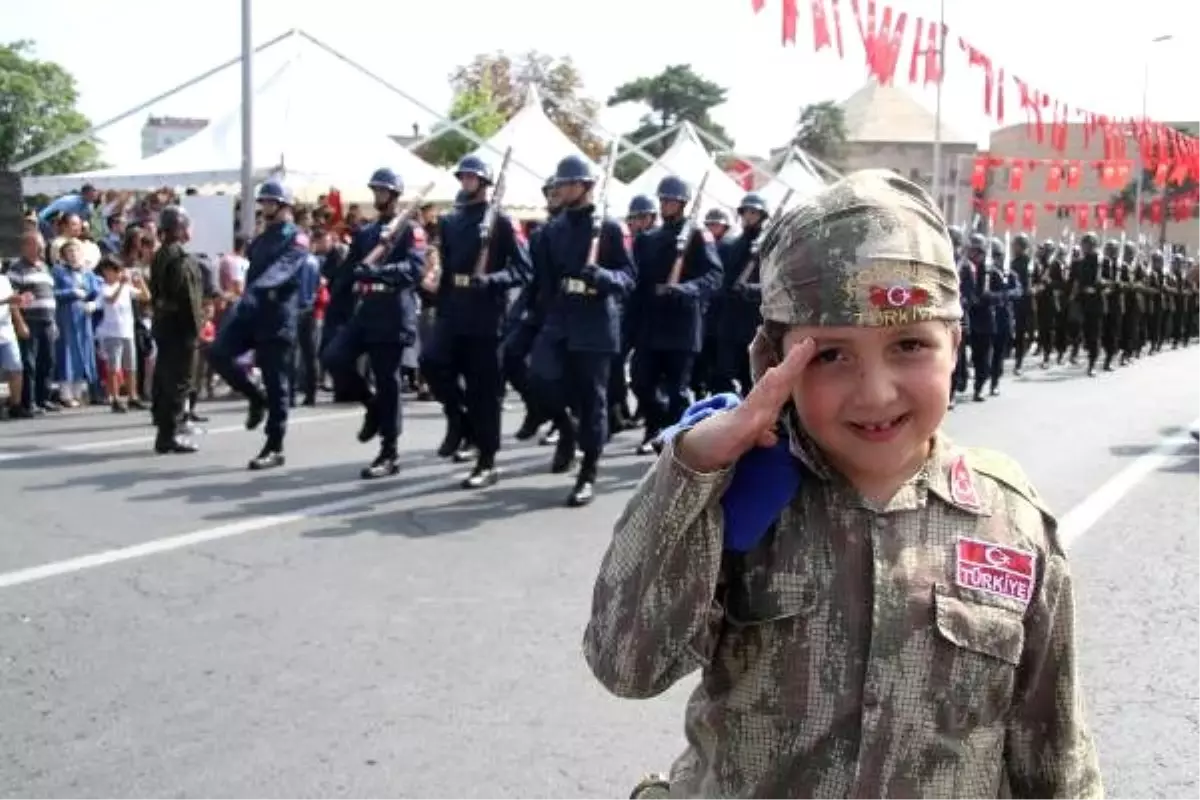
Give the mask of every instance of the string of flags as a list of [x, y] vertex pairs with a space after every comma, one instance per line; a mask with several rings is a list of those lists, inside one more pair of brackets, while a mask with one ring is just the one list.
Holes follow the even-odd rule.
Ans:
[[[1080, 231], [1090, 229], [1094, 218], [1095, 226], [1104, 229], [1111, 225], [1120, 229], [1124, 225], [1128, 211], [1126, 203], [1089, 202], [1067, 203], [1022, 201], [1010, 200], [1005, 202], [975, 198], [974, 210], [980, 217], [988, 220], [990, 229], [995, 229], [1000, 224], [1010, 229], [1017, 228], [1028, 231], [1036, 229], [1036, 219], [1039, 205], [1047, 212], [1060, 217], [1073, 218]], [[1182, 196], [1169, 199], [1157, 197], [1143, 204], [1142, 221], [1158, 224], [1169, 218], [1179, 222], [1190, 220], [1194, 214], [1197, 204], [1195, 198]]]
[[[807, 0], [812, 21], [812, 45], [815, 53], [832, 48], [842, 60], [846, 57], [843, 16], [851, 16], [864, 50], [867, 70], [882, 85], [892, 85], [907, 54], [907, 82], [918, 85], [941, 84], [944, 74], [943, 58], [954, 51], [948, 44], [955, 40], [969, 67], [982, 75], [982, 111], [999, 125], [1004, 125], [1011, 99], [1015, 94], [1029, 137], [1061, 153], [1067, 150], [1069, 124], [1082, 121], [1085, 149], [1096, 139], [1103, 143], [1104, 161], [1130, 160], [1126, 142], [1131, 138], [1137, 143], [1136, 159], [1162, 183], [1200, 180], [1200, 141], [1160, 122], [1134, 117], [1117, 117], [1078, 107], [1041, 89], [1029, 81], [1012, 73], [962, 36], [951, 39], [946, 25], [914, 15], [910, 20], [909, 14], [877, 0]], [[797, 44], [801, 0], [780, 0], [782, 45]], [[764, 12], [767, 0], [750, 0], [753, 13]]]

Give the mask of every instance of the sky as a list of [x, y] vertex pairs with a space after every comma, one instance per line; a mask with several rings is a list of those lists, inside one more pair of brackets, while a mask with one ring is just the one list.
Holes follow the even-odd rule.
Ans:
[[[842, 0], [845, 61], [828, 50], [814, 55], [807, 3], [802, 1], [798, 44], [784, 48], [779, 41], [780, 0], [768, 0], [762, 14], [752, 14], [750, 0], [609, 0], [581, 5], [561, 0], [253, 0], [252, 36], [257, 45], [291, 28], [301, 28], [439, 112], [449, 107], [448, 73], [480, 52], [538, 50], [552, 56], [571, 55], [583, 75], [586, 93], [603, 100], [621, 83], [681, 62], [728, 89], [729, 101], [712, 115], [734, 136], [738, 151], [761, 154], [789, 139], [802, 105], [846, 98], [867, 80], [866, 66], [849, 0]], [[955, 37], [964, 36], [1008, 70], [1053, 95], [1098, 112], [1124, 116], [1141, 113], [1144, 77], [1149, 76], [1148, 116], [1166, 120], [1200, 120], [1200, 93], [1183, 75], [1196, 73], [1195, 49], [1200, 7], [1194, 0], [1140, 0], [1135, 4], [1089, 0], [945, 0], [945, 19], [950, 31], [943, 99], [943, 123], [984, 142], [992, 124], [982, 115], [983, 73], [969, 69]], [[77, 77], [81, 110], [96, 123], [115, 117], [239, 54], [240, 0], [58, 0], [54, 3], [0, 0], [0, 40], [33, 39], [38, 56], [61, 64]], [[369, 121], [396, 133], [409, 133], [414, 122], [426, 129], [435, 118], [332, 60], [309, 87], [311, 102], [325, 104], [348, 125]], [[103, 157], [114, 166], [140, 159], [140, 130], [148, 114], [213, 118], [238, 103], [240, 76], [233, 67], [102, 131]], [[644, 109], [627, 106], [604, 110], [599, 121], [609, 130], [630, 130]], [[890, 0], [895, 10], [937, 19], [939, 0]], [[274, 48], [254, 61], [255, 84], [265, 80], [287, 56]], [[1010, 88], [1006, 123], [1020, 121], [1018, 99]], [[1152, 37], [1175, 33], [1173, 40], [1151, 45]], [[917, 97], [933, 109], [933, 90]], [[902, 53], [899, 75], [907, 74], [907, 54]]]

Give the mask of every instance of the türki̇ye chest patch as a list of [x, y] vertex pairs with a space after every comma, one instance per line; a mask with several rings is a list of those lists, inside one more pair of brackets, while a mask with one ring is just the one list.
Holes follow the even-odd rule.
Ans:
[[959, 586], [1018, 601], [1025, 605], [1031, 601], [1035, 579], [1036, 554], [1020, 549], [965, 537], [958, 537], [956, 546], [955, 582]]

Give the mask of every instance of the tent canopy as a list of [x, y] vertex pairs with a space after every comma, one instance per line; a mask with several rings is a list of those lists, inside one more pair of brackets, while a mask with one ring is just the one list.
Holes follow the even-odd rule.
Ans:
[[673, 142], [659, 160], [652, 164], [629, 185], [629, 195], [642, 194], [655, 198], [659, 182], [667, 176], [674, 175], [685, 181], [695, 193], [705, 172], [709, 173], [703, 197], [698, 200], [704, 208], [723, 207], [733, 211], [746, 193], [731, 177], [718, 167], [690, 122], [683, 122]]
[[[781, 167], [773, 179], [759, 190], [773, 213], [781, 212], [799, 205], [824, 187], [825, 183], [799, 152], [794, 149], [787, 154]], [[790, 190], [794, 190], [786, 208], [779, 207]]]
[[[404, 177], [407, 194], [414, 194], [427, 183], [434, 182], [433, 201], [451, 201], [459, 187], [452, 174], [428, 164], [392, 140], [382, 128], [349, 121], [313, 100], [311, 87], [328, 81], [327, 77], [317, 80], [317, 75], [328, 72], [332, 59], [297, 35], [288, 40], [296, 45], [295, 52], [258, 87], [254, 95], [253, 163], [256, 182], [269, 176], [281, 178], [302, 201], [310, 201], [337, 185], [345, 199], [355, 201], [371, 197], [366, 184], [373, 170], [387, 165]], [[233, 108], [175, 146], [137, 162], [107, 169], [62, 176], [30, 176], [23, 179], [23, 193], [53, 195], [79, 188], [85, 182], [102, 189], [148, 190], [164, 186], [196, 186], [204, 190], [236, 190], [240, 184], [242, 115], [240, 101]]]
[[[545, 115], [539, 91], [531, 84], [523, 107], [481, 147], [472, 153], [497, 169], [507, 148], [512, 147], [512, 156], [506, 179], [504, 206], [516, 209], [542, 209], [545, 205], [542, 187], [546, 179], [552, 177], [559, 161], [570, 155], [578, 156], [592, 165], [594, 171], [599, 175], [599, 166]], [[609, 190], [609, 205], [619, 215], [623, 214], [630, 196], [625, 186], [615, 179]]]

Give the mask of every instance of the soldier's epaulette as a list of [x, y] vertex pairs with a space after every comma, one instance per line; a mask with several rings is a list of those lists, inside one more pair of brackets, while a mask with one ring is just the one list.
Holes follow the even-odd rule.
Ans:
[[971, 447], [966, 449], [968, 463], [972, 469], [997, 481], [1015, 492], [1049, 518], [1053, 519], [1054, 515], [1042, 499], [1024, 471], [1014, 459], [1000, 452], [985, 448]]

